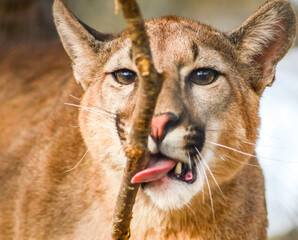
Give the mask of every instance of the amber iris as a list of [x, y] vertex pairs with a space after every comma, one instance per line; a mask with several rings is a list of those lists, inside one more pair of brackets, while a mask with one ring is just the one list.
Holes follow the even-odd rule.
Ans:
[[200, 68], [200, 69], [193, 70], [189, 76], [189, 80], [195, 84], [200, 85], [207, 85], [213, 83], [217, 78], [219, 74], [217, 71], [210, 69], [204, 68]]
[[113, 76], [115, 80], [121, 84], [128, 85], [134, 83], [137, 79], [137, 74], [135, 72], [128, 69], [121, 69], [112, 73]]

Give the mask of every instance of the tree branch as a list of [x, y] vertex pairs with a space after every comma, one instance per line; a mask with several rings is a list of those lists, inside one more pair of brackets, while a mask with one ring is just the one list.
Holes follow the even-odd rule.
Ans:
[[127, 24], [127, 28], [132, 44], [134, 59], [138, 69], [140, 81], [139, 94], [136, 106], [136, 112], [132, 127], [132, 132], [130, 138], [130, 146], [126, 148], [125, 153], [126, 151], [127, 162], [116, 204], [113, 217], [113, 239], [129, 239], [130, 235], [130, 224], [132, 217], [132, 210], [139, 185], [140, 184], [132, 184], [131, 179], [134, 175], [145, 167], [147, 163], [147, 144], [150, 127], [158, 95], [160, 91], [163, 79], [163, 75], [159, 74], [156, 70], [153, 64], [152, 57], [149, 45], [149, 40], [145, 28], [144, 21], [138, 6], [135, 0], [118, 0], [122, 9]]

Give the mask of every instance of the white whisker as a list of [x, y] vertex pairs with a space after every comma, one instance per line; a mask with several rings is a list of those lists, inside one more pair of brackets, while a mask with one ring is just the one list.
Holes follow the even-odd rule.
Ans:
[[[94, 127], [94, 123], [93, 122], [89, 122], [87, 123], [75, 125], [70, 125], [70, 127], [75, 128], [79, 128], [83, 126], [92, 126]], [[96, 127], [95, 129], [101, 126], [105, 127], [106, 128], [112, 128], [110, 127], [109, 127], [105, 125], [103, 125], [102, 123], [97, 126], [95, 126]], [[87, 118], [90, 119], [92, 121], [99, 121], [90, 117]]]
[[214, 181], [218, 188], [223, 198], [225, 199], [225, 196], [222, 191], [214, 175], [209, 167], [207, 163], [204, 159], [202, 155], [199, 150], [195, 147], [195, 149], [198, 153], [203, 163], [206, 167], [206, 168], [209, 172]]
[[190, 156], [189, 152], [187, 152], [188, 156], [188, 160], [191, 171], [192, 169], [192, 165]]
[[[213, 204], [213, 200], [212, 196], [211, 189], [208, 178], [204, 170], [203, 169], [203, 173], [206, 180], [209, 193], [210, 199], [211, 208], [213, 217], [213, 219], [215, 219], [214, 208]], [[199, 160], [201, 158], [198, 158], [198, 159]], [[196, 156], [200, 157], [198, 155]]]
[[[201, 171], [204, 175], [203, 171], [204, 173], [204, 166], [203, 168], [202, 164], [197, 164], [198, 168], [201, 174]], [[203, 186], [202, 191], [202, 201], [204, 205], [205, 202], [204, 189], [203, 185], [205, 184], [203, 182], [202, 188]]]
[[248, 142], [240, 139], [241, 142], [251, 145], [255, 146], [257, 144], [249, 142]]
[[75, 95], [69, 94], [69, 96], [77, 100], [80, 100], [80, 98], [73, 96]]
[[214, 152], [215, 155], [216, 153], [217, 157], [219, 157], [224, 161], [228, 161], [230, 160], [241, 163], [242, 164], [254, 167], [260, 168], [260, 166], [258, 165], [252, 164], [238, 160], [230, 158], [227, 158], [223, 156], [219, 156], [219, 154], [215, 152], [212, 148], [208, 147], [207, 148]]
[[216, 143], [209, 141], [206, 140], [206, 142], [217, 146], [231, 150], [247, 156], [254, 157], [256, 157], [256, 155], [250, 154], [239, 150], [234, 148], [230, 147], [217, 143]]
[[[102, 123], [96, 119], [90, 118], [92, 117], [86, 117], [90, 120], [93, 121], [99, 126], [103, 127], [107, 129], [111, 129], [111, 128], [115, 129], [115, 127], [113, 126], [108, 126]], [[91, 124], [90, 122], [89, 124]]]
[[65, 105], [81, 108], [84, 110], [88, 111], [96, 115], [100, 116], [104, 114], [104, 115], [114, 118], [116, 117], [116, 114], [109, 112], [105, 110], [98, 109], [98, 108], [83, 106], [84, 105], [79, 105], [71, 103], [64, 103]]
[[197, 217], [194, 211], [189, 204], [190, 203], [187, 203], [185, 204], [192, 213], [194, 217], [195, 223], [196, 221], [196, 226], [199, 227], [200, 226], [198, 221], [197, 218]]
[[210, 186], [208, 178], [205, 172], [205, 170], [203, 173], [206, 179], [208, 189], [210, 198], [211, 207], [213, 218], [214, 220], [215, 216], [214, 211], [213, 200]]
[[[258, 165], [249, 163], [238, 160], [231, 158], [227, 158], [223, 156], [219, 156], [213, 149], [207, 146], [205, 146], [209, 149], [214, 152], [217, 156], [218, 157], [220, 157], [222, 160], [227, 161], [233, 161], [238, 162], [242, 164], [258, 168], [262, 168]], [[289, 161], [281, 160], [270, 158], [268, 158], [260, 156], [259, 158], [264, 161], [265, 160], [280, 162], [287, 163], [297, 163], [294, 161]], [[262, 164], [263, 167], [268, 167], [277, 166], [275, 165], [266, 165]]]
[[75, 128], [80, 128], [80, 125], [74, 125], [70, 124], [70, 127]]
[[262, 145], [258, 144], [245, 141], [240, 139], [241, 142], [251, 145], [255, 146], [259, 145], [257, 146], [269, 148], [278, 149], [282, 150], [284, 148], [279, 147], [264, 145]]
[[70, 169], [65, 171], [65, 172], [69, 172], [75, 169], [83, 160], [88, 152], [88, 149], [79, 161], [74, 167]]
[[248, 163], [238, 160], [230, 158], [228, 158], [228, 159], [223, 156], [220, 156], [220, 158], [224, 161], [229, 161], [230, 160], [241, 163], [242, 164], [258, 168], [260, 169], [261, 167], [258, 165]]

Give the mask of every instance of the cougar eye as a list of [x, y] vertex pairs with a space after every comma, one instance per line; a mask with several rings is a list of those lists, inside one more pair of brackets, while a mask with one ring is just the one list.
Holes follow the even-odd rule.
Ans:
[[112, 73], [112, 74], [116, 81], [120, 83], [121, 84], [127, 85], [131, 84], [135, 82], [137, 78], [137, 74], [134, 72], [130, 70], [126, 69], [121, 69]]
[[198, 85], [206, 85], [211, 83], [215, 81], [217, 78], [219, 74], [217, 71], [211, 69], [203, 68], [199, 68], [201, 69], [197, 69], [190, 73], [189, 80], [194, 83]]

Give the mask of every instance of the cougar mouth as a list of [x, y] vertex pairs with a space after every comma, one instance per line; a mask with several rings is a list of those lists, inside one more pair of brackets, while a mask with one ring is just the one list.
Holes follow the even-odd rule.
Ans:
[[160, 153], [156, 154], [150, 156], [149, 162], [147, 167], [143, 170], [134, 175], [131, 181], [133, 183], [142, 183], [142, 187], [146, 183], [156, 181], [161, 179], [166, 176], [172, 179], [181, 181], [185, 182], [189, 184], [193, 183], [196, 179], [197, 174], [196, 171], [195, 162], [191, 160], [187, 163], [170, 158]]

